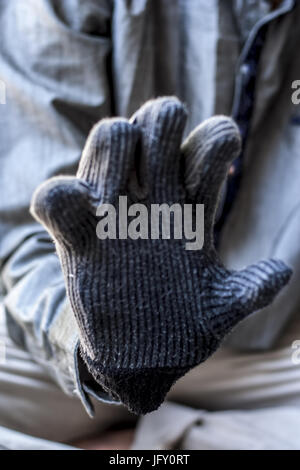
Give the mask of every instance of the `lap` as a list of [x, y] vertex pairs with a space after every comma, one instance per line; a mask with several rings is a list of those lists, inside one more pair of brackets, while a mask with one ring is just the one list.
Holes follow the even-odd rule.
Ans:
[[295, 340], [300, 339], [300, 314], [290, 324], [275, 348], [271, 351], [244, 353], [238, 352], [222, 346], [215, 354], [204, 363], [192, 370], [178, 381], [168, 395], [169, 400], [177, 401], [195, 407], [208, 410], [250, 409], [271, 407], [292, 406], [300, 407], [300, 365], [293, 362], [292, 357], [293, 351], [292, 344]]
[[[300, 366], [293, 363], [291, 345], [293, 340], [300, 339], [300, 320], [292, 325], [279, 346], [272, 351], [261, 353], [241, 354], [222, 347], [205, 363], [195, 368], [178, 381], [167, 396], [169, 400], [189, 405], [193, 407], [207, 410], [254, 409], [285, 406], [300, 406]], [[96, 416], [93, 420], [88, 417], [79, 399], [65, 394], [41, 366], [35, 362], [29, 354], [18, 347], [7, 336], [3, 313], [0, 309], [0, 342], [5, 343], [6, 351], [6, 361], [0, 364], [0, 426], [12, 429], [41, 438], [63, 442], [68, 442], [101, 432], [117, 422], [135, 419], [124, 407], [95, 402]]]
[[53, 440], [61, 442], [67, 442], [100, 432], [120, 421], [133, 419], [127, 410], [122, 406], [111, 405], [94, 401], [96, 413], [95, 418], [91, 419], [87, 414], [78, 398], [67, 395], [62, 391], [42, 366], [36, 363], [28, 353], [14, 344], [7, 335], [3, 310], [0, 309], [0, 344], [5, 345], [5, 360], [0, 362], [0, 426], [45, 439]]

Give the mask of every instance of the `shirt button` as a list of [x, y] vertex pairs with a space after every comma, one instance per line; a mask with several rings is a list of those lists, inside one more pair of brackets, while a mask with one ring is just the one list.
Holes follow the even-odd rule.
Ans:
[[249, 75], [250, 71], [250, 68], [249, 64], [245, 63], [241, 65], [240, 70], [240, 71], [243, 76]]
[[250, 65], [246, 63], [244, 63], [240, 68], [240, 72], [242, 79], [243, 83], [247, 83], [250, 78], [251, 72]]
[[229, 169], [229, 174], [228, 172], [229, 176], [233, 176], [235, 173], [235, 166], [233, 165], [231, 165]]

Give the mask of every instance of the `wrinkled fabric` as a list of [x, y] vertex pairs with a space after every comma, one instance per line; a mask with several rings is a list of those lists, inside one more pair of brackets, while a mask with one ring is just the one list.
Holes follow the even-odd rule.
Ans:
[[[55, 448], [55, 443], [68, 443], [102, 433], [108, 428], [122, 422], [134, 423], [136, 418], [122, 406], [111, 406], [92, 397], [95, 413], [94, 420], [89, 417], [76, 394], [68, 395], [51, 374], [45, 364], [39, 364], [33, 356], [8, 338], [3, 308], [0, 308], [0, 345], [2, 354], [0, 354], [0, 445], [12, 448], [23, 445], [30, 446], [32, 437], [38, 438], [52, 442], [52, 448]], [[17, 432], [17, 436], [7, 430], [13, 430]], [[24, 434], [29, 435], [28, 439], [23, 440]]]
[[0, 426], [0, 440], [2, 444], [0, 446], [0, 450], [59, 450], [79, 450], [74, 447], [58, 443], [51, 441], [44, 440], [20, 433], [13, 430], [7, 429]]
[[251, 31], [257, 22], [264, 18], [271, 10], [271, 2], [267, 0], [233, 0], [233, 10], [236, 22], [240, 37], [241, 42], [244, 43], [249, 35]]
[[299, 429], [300, 412], [298, 408], [288, 407], [277, 409], [270, 408], [262, 410], [246, 411], [222, 411], [211, 413], [201, 410], [197, 410], [180, 405], [166, 402], [161, 409], [142, 418], [137, 429], [135, 439], [132, 445], [133, 450], [170, 450], [174, 449], [179, 450], [300, 450]]

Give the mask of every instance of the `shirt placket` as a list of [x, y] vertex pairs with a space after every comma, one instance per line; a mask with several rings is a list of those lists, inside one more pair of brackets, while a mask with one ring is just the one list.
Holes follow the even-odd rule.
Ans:
[[215, 226], [215, 236], [216, 244], [218, 245], [221, 230], [231, 210], [234, 201], [240, 188], [243, 170], [243, 164], [245, 152], [253, 115], [255, 100], [258, 67], [270, 22], [276, 18], [292, 10], [298, 0], [287, 0], [283, 3], [281, 8], [271, 13], [257, 23], [252, 30], [239, 58], [236, 77], [234, 98], [232, 112], [232, 117], [238, 125], [241, 134], [242, 142], [240, 155], [232, 163], [228, 177], [225, 197], [221, 214]]

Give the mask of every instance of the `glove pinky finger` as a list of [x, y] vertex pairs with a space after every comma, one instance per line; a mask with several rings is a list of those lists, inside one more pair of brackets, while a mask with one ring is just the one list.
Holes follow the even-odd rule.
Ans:
[[91, 202], [92, 199], [90, 189], [86, 183], [75, 177], [54, 177], [42, 183], [36, 190], [31, 201], [30, 212], [34, 218], [42, 224], [57, 242], [73, 243], [78, 237], [82, 237], [87, 230], [92, 225], [93, 213]]

